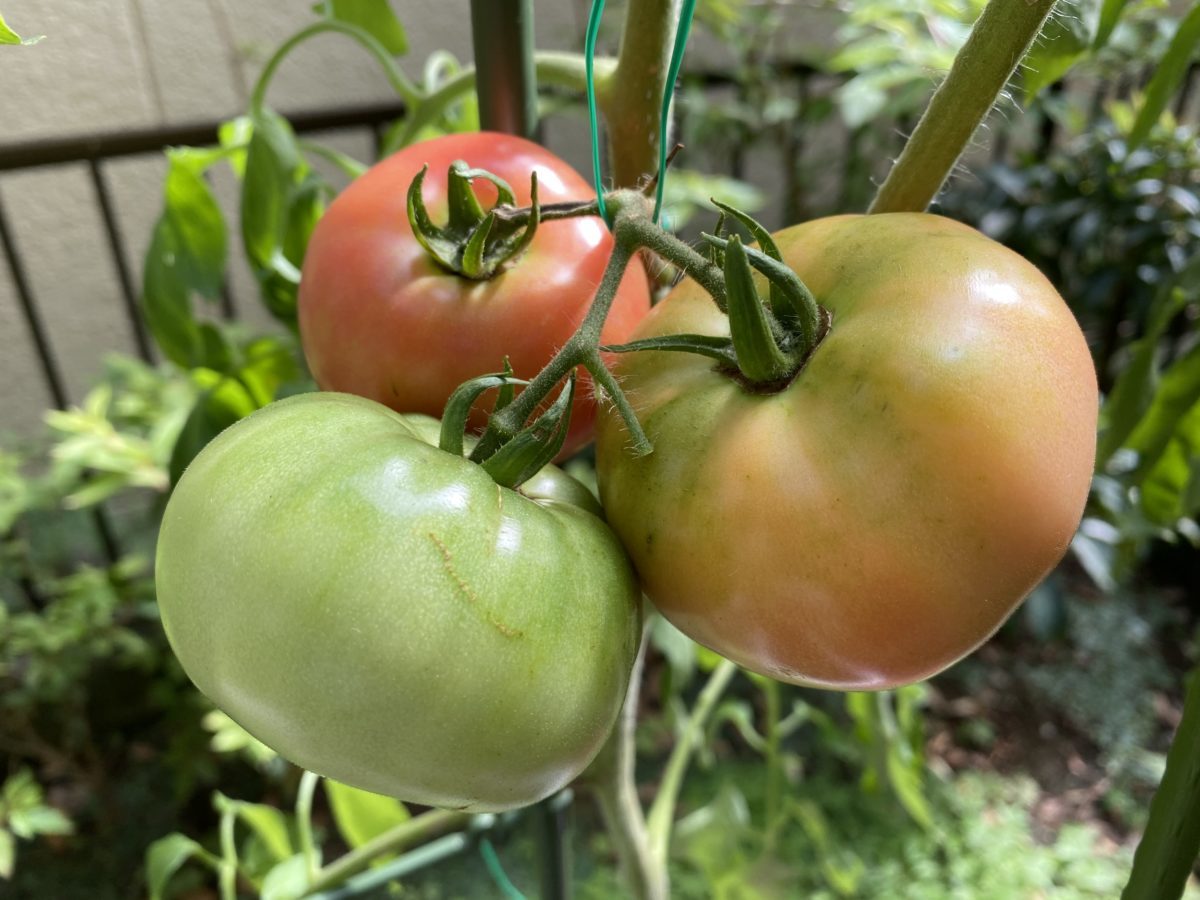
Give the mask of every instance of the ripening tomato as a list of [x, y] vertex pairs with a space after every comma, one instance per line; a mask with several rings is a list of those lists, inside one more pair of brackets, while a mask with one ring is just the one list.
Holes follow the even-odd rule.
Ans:
[[[445, 222], [448, 166], [458, 159], [499, 176], [510, 183], [518, 203], [529, 204], [530, 174], [536, 170], [541, 204], [594, 198], [594, 189], [566, 163], [535, 143], [513, 136], [495, 133], [452, 134], [408, 147], [376, 165], [351, 184], [332, 204], [316, 228], [307, 249], [299, 291], [298, 316], [304, 354], [320, 388], [362, 395], [401, 411], [439, 416], [454, 387], [473, 377], [501, 370], [507, 355], [517, 377], [532, 378], [571, 335], [587, 311], [612, 248], [612, 236], [597, 216], [542, 222], [526, 254], [491, 280], [474, 281], [441, 268], [416, 241], [406, 214], [406, 195], [413, 178], [428, 164], [422, 193], [434, 222]], [[649, 309], [649, 284], [641, 266], [630, 266], [618, 291], [602, 338], [605, 343], [621, 343]], [[595, 412], [593, 395], [585, 380], [577, 394], [564, 455], [591, 441]], [[493, 185], [479, 178], [473, 183], [486, 209], [497, 195]], [[483, 427], [487, 407], [481, 402], [472, 415], [471, 426]]]
[[374, 402], [343, 394], [316, 392], [273, 403], [223, 432], [191, 463], [169, 500], [158, 542], [155, 585], [168, 638], [188, 675], [218, 706], [264, 743], [301, 766], [348, 784], [422, 804], [476, 810], [498, 810], [533, 803], [567, 784], [588, 764], [606, 738], [622, 704], [640, 637], [640, 596], [629, 560], [585, 488], [551, 465], [516, 490], [499, 487], [481, 467], [437, 448], [437, 422], [419, 415], [402, 416]]
[[[622, 357], [616, 371], [656, 449], [643, 459], [628, 455], [626, 432], [616, 412], [604, 411], [597, 429], [598, 476], [606, 515], [632, 556], [649, 598], [675, 625], [704, 645], [759, 673], [800, 684], [846, 689], [879, 689], [919, 680], [950, 665], [986, 640], [1065, 553], [1083, 510], [1093, 470], [1098, 394], [1091, 357], [1072, 314], [1042, 274], [1019, 256], [963, 224], [926, 214], [827, 217], [775, 234], [783, 256], [832, 315], [832, 328], [791, 383], [777, 393], [754, 393], [708, 358], [674, 352], [638, 352]], [[682, 333], [729, 335], [728, 322], [698, 285], [686, 280], [646, 319], [633, 338]]]

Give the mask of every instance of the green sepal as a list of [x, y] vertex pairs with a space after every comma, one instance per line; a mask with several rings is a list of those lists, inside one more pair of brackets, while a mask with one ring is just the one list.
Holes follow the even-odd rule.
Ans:
[[619, 345], [604, 345], [599, 348], [604, 352], [623, 353], [645, 351], [666, 351], [687, 352], [711, 358], [729, 365], [737, 367], [737, 357], [732, 339], [724, 337], [696, 334], [675, 334], [642, 339]]
[[[443, 227], [434, 223], [425, 205], [422, 192], [427, 165], [415, 176], [407, 191], [407, 216], [415, 238], [437, 263], [454, 273], [473, 280], [485, 280], [494, 276], [524, 253], [533, 239], [541, 220], [536, 172], [531, 173], [531, 205], [528, 216], [512, 218], [499, 215], [500, 210], [515, 210], [515, 196], [508, 182], [486, 170], [470, 168], [463, 161], [456, 161], [449, 169], [447, 192], [449, 212], [447, 224]], [[484, 212], [472, 185], [476, 178], [487, 180], [497, 188], [497, 201], [489, 211]]]
[[564, 445], [568, 431], [577, 377], [573, 370], [567, 380], [567, 384], [552, 405], [530, 425], [524, 428], [480, 465], [499, 485], [515, 489], [553, 461]]
[[724, 270], [731, 335], [739, 369], [748, 381], [758, 384], [768, 384], [784, 380], [795, 367], [792, 359], [781, 349], [777, 324], [761, 300], [754, 284], [750, 263], [740, 237], [733, 235], [724, 243], [725, 261]]
[[[727, 214], [735, 219], [745, 227], [762, 252], [777, 262], [783, 263], [782, 255], [768, 230], [760, 223], [747, 213], [719, 201], [715, 198], [710, 198], [712, 203], [720, 210], [723, 216]], [[793, 312], [794, 305], [789, 297], [784, 296], [784, 288], [773, 280], [769, 280], [769, 301], [771, 309], [777, 316], [786, 317]]]
[[[820, 309], [815, 297], [794, 271], [784, 263], [755, 248], [745, 247], [744, 253], [749, 263], [767, 278], [772, 290], [771, 299], [772, 309], [787, 333], [798, 336], [800, 345], [810, 351], [815, 346], [820, 335], [821, 325]], [[712, 245], [727, 251], [729, 241], [703, 232], [700, 236]]]
[[448, 400], [444, 408], [439, 439], [439, 449], [457, 456], [464, 455], [464, 438], [470, 413], [475, 402], [485, 391], [500, 388], [502, 398], [505, 390], [510, 391], [514, 385], [527, 385], [527, 381], [513, 378], [511, 367], [506, 359], [505, 372], [488, 374], [471, 379], [458, 386]]

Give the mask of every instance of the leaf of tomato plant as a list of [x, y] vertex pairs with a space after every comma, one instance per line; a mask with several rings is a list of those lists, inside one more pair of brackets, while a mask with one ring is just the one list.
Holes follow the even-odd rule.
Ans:
[[1183, 419], [1200, 401], [1200, 346], [1196, 346], [1168, 368], [1163, 375], [1150, 407], [1133, 431], [1126, 445], [1138, 453], [1138, 464], [1133, 474], [1135, 482], [1142, 481], [1155, 466], [1175, 435]]
[[402, 803], [393, 798], [364, 791], [327, 778], [323, 782], [339, 833], [351, 849], [359, 847], [380, 834], [410, 819], [410, 813]]
[[290, 248], [294, 253], [299, 243], [305, 243], [313, 225], [313, 189], [305, 185], [310, 171], [301, 156], [294, 134], [287, 121], [272, 111], [264, 110], [253, 116], [253, 133], [247, 150], [241, 201], [242, 237], [248, 259], [260, 283], [265, 304], [274, 316], [290, 326], [295, 326], [295, 299], [299, 276], [299, 260], [287, 254]]
[[1100, 10], [1099, 0], [1076, 0], [1058, 5], [1023, 61], [1025, 102], [1029, 102], [1042, 90], [1061, 79], [1091, 48], [1099, 26]]
[[313, 7], [314, 11], [329, 18], [355, 25], [369, 32], [392, 54], [398, 56], [406, 54], [408, 50], [407, 37], [403, 25], [392, 9], [388, 0], [324, 0]]
[[1140, 486], [1141, 506], [1151, 520], [1166, 525], [1173, 525], [1181, 518], [1195, 514], [1200, 504], [1200, 403], [1196, 403], [1179, 422], [1170, 441], [1154, 465], [1147, 473]]
[[169, 167], [164, 186], [164, 208], [156, 225], [144, 263], [142, 305], [148, 326], [163, 353], [173, 362], [186, 367], [205, 365], [211, 368], [222, 368], [220, 358], [225, 349], [223, 339], [213, 331], [206, 334], [192, 313], [191, 298], [194, 293], [212, 300], [219, 297], [227, 259], [226, 230], [222, 214], [203, 175], [204, 170], [224, 155], [224, 150], [207, 151], [188, 148], [168, 152]]
[[283, 862], [293, 855], [294, 849], [292, 845], [287, 816], [277, 808], [268, 805], [238, 801], [230, 801], [238, 818], [255, 833], [276, 862]]
[[172, 833], [153, 842], [146, 851], [145, 866], [145, 874], [150, 900], [161, 900], [165, 890], [171, 879], [180, 868], [190, 860], [194, 859], [207, 865], [215, 871], [220, 867], [218, 861], [195, 841], [180, 833]]
[[1200, 5], [1194, 5], [1188, 14], [1181, 20], [1164, 56], [1157, 64], [1128, 140], [1129, 148], [1131, 152], [1147, 138], [1186, 75], [1189, 66], [1200, 45]]

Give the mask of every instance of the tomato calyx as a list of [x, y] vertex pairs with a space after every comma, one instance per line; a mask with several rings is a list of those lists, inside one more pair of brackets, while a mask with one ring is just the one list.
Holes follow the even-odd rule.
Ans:
[[[752, 393], [776, 393], [791, 384], [831, 327], [832, 318], [794, 271], [784, 263], [779, 250], [769, 232], [748, 214], [714, 200], [721, 212], [714, 234], [700, 235], [709, 245], [709, 263], [721, 272], [721, 293], [706, 288], [729, 319], [730, 337], [684, 334], [660, 336], [602, 348], [610, 352], [663, 350], [695, 353], [718, 361], [720, 369]], [[731, 218], [742, 224], [760, 247], [746, 246], [738, 235], [723, 236], [726, 221]], [[761, 297], [754, 279], [755, 270], [767, 279], [768, 295]]]
[[[518, 217], [504, 216], [502, 212], [516, 208], [515, 196], [509, 183], [485, 169], [470, 167], [460, 159], [450, 165], [447, 184], [448, 222], [443, 227], [433, 223], [421, 193], [428, 165], [424, 166], [411, 183], [407, 195], [407, 213], [414, 236], [424, 249], [439, 265], [460, 276], [474, 280], [489, 280], [517, 260], [530, 245], [541, 220], [536, 171], [531, 173], [531, 203], [525, 214]], [[471, 183], [478, 178], [488, 181], [497, 189], [497, 201], [490, 210], [484, 211]]]
[[[469, 459], [482, 467], [499, 486], [515, 489], [535, 475], [555, 459], [563, 447], [569, 430], [570, 416], [575, 394], [576, 376], [572, 371], [557, 399], [538, 417], [496, 448], [482, 451], [478, 443], [474, 444]], [[468, 418], [475, 401], [486, 391], [499, 389], [492, 416], [505, 408], [515, 399], [515, 386], [528, 386], [528, 381], [514, 377], [512, 368], [506, 358], [504, 371], [473, 378], [460, 385], [450, 397], [444, 410], [438, 448], [453, 455], [464, 456]]]

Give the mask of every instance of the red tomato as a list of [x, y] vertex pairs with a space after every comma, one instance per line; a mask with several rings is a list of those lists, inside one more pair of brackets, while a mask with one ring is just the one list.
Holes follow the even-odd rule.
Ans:
[[[314, 378], [322, 389], [358, 394], [402, 411], [440, 416], [447, 398], [460, 383], [478, 375], [501, 370], [507, 355], [517, 377], [533, 377], [574, 331], [586, 313], [613, 246], [612, 237], [599, 217], [542, 222], [526, 254], [490, 281], [474, 281], [449, 272], [433, 261], [415, 239], [406, 214], [406, 193], [413, 178], [428, 163], [423, 195], [434, 222], [445, 222], [447, 171], [454, 160], [488, 170], [509, 182], [519, 203], [529, 204], [530, 172], [536, 170], [542, 204], [590, 199], [595, 190], [566, 163], [542, 147], [516, 136], [494, 133], [451, 134], [405, 148], [360, 176], [335, 200], [315, 230], [307, 250], [299, 292], [299, 323], [303, 348]], [[631, 264], [622, 282], [602, 337], [605, 343], [623, 343], [649, 308], [649, 285], [642, 267]], [[564, 456], [591, 441], [595, 412], [594, 395], [583, 384], [577, 394]], [[495, 187], [480, 178], [474, 184], [485, 209], [495, 201]], [[471, 427], [483, 427], [490, 402], [481, 402], [472, 414]]]

